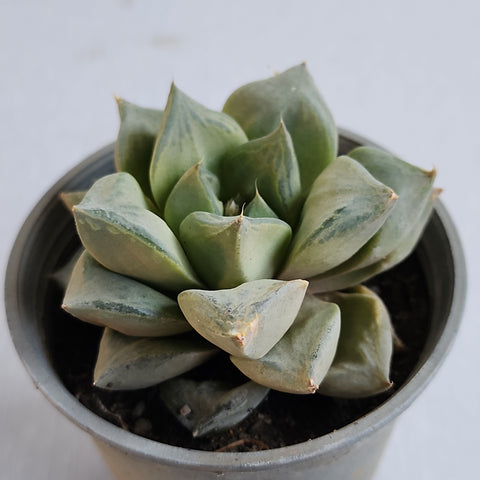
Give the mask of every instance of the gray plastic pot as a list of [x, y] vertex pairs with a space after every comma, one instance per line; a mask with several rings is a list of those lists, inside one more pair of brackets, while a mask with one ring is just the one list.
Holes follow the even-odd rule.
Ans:
[[[113, 147], [109, 146], [85, 160], [56, 183], [31, 213], [21, 230], [11, 253], [6, 275], [5, 301], [9, 326], [15, 346], [35, 384], [58, 409], [93, 437], [117, 479], [193, 479], [197, 480], [221, 478], [226, 480], [337, 479], [368, 479], [372, 476], [396, 417], [411, 404], [429, 382], [448, 352], [460, 323], [466, 288], [466, 275], [462, 249], [454, 226], [444, 206], [439, 201], [417, 249], [427, 280], [431, 304], [431, 325], [426, 344], [418, 362], [408, 381], [386, 402], [360, 419], [329, 434], [304, 443], [266, 451], [242, 453], [221, 453], [190, 450], [154, 442], [121, 429], [97, 416], [81, 404], [64, 386], [53, 364], [48, 339], [49, 322], [44, 310], [49, 301], [49, 277], [71, 252], [76, 235], [71, 217], [57, 197], [61, 191], [86, 189], [95, 179], [113, 171]], [[340, 149], [343, 153], [358, 145], [372, 143], [342, 130]]]

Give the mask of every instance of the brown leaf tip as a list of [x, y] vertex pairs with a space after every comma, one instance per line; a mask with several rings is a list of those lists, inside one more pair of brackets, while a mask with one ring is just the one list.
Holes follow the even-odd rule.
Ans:
[[319, 386], [318, 383], [317, 385], [311, 377], [308, 382], [308, 386], [307, 388], [308, 392], [312, 394], [316, 392], [318, 390]]
[[252, 337], [256, 335], [258, 329], [259, 317], [258, 313], [256, 313], [252, 320], [246, 324], [244, 329], [241, 331], [236, 333], [233, 337], [234, 342], [241, 347], [245, 347], [250, 341]]

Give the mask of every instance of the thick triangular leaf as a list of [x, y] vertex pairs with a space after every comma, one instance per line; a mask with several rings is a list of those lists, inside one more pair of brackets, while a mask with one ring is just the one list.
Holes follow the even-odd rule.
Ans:
[[370, 290], [363, 286], [358, 286], [348, 292], [334, 292], [321, 296], [326, 300], [334, 302], [340, 307], [342, 322], [340, 337], [334, 361], [319, 389], [320, 393], [338, 397], [355, 398], [372, 395], [385, 391], [392, 385], [389, 379], [389, 374], [392, 351], [392, 331], [388, 311], [379, 297]]
[[312, 296], [306, 296], [299, 313], [294, 323], [278, 343], [264, 356], [257, 360], [236, 357], [232, 355], [231, 360], [238, 369], [255, 382], [273, 389], [289, 393], [304, 394], [315, 393], [326, 374], [334, 358], [340, 331], [340, 310], [335, 304], [322, 301]]
[[276, 214], [265, 201], [260, 194], [256, 188], [254, 197], [246, 206], [244, 210], [244, 215], [254, 218], [279, 218]]
[[412, 251], [418, 242], [431, 215], [435, 199], [439, 195], [435, 189], [432, 193], [428, 202], [424, 207], [415, 225], [414, 229], [409, 232], [409, 236], [403, 239], [401, 243], [389, 254], [375, 263], [359, 269], [355, 269], [345, 272], [340, 268], [329, 271], [321, 275], [309, 278], [309, 292], [314, 293], [326, 292], [340, 290], [355, 286], [382, 272], [386, 271], [404, 260]]
[[349, 153], [350, 157], [355, 159], [361, 164], [378, 180], [393, 189], [399, 197], [394, 209], [381, 228], [362, 250], [358, 254], [357, 266], [362, 267], [373, 263], [383, 258], [394, 250], [403, 240], [408, 238], [415, 229], [417, 222], [421, 221], [424, 209], [430, 201], [436, 172], [423, 170], [379, 149], [368, 147], [359, 147]]
[[188, 288], [194, 288], [200, 285], [177, 239], [164, 221], [153, 213], [149, 211], [141, 189], [133, 177], [127, 173], [117, 173], [104, 177], [96, 182], [88, 192], [82, 202], [73, 209], [78, 233], [85, 248], [100, 264], [113, 271], [131, 277], [158, 288], [173, 291], [178, 291]]
[[262, 196], [279, 217], [291, 224], [295, 223], [301, 206], [300, 201], [302, 192], [297, 161], [290, 136], [282, 121], [279, 126], [273, 132], [266, 136], [243, 144], [233, 150], [223, 158], [221, 163], [222, 197], [226, 199], [239, 197], [245, 201], [249, 201], [254, 197], [256, 188], [260, 191]]
[[177, 418], [182, 425], [192, 432], [194, 438], [225, 430], [237, 424], [245, 418], [255, 409], [268, 393], [269, 389], [251, 381], [236, 387], [215, 380], [199, 381], [183, 378], [177, 378], [164, 382], [159, 388], [160, 396], [173, 415]]
[[218, 178], [198, 163], [188, 169], [183, 175], [174, 187], [166, 201], [164, 217], [169, 226], [177, 236], [179, 232], [179, 226], [186, 216], [195, 211], [203, 211], [219, 215], [223, 215], [223, 204], [218, 198], [220, 187]]
[[302, 280], [296, 280], [287, 282], [265, 279], [245, 283], [235, 288], [223, 290], [187, 290], [180, 293], [178, 297], [178, 302], [182, 311], [190, 324], [196, 330], [205, 338], [226, 352], [240, 357], [259, 358], [266, 354], [280, 339], [292, 324], [300, 308], [309, 282]]
[[234, 217], [220, 216], [204, 212], [194, 212], [183, 221], [180, 227], [180, 240], [191, 263], [200, 277], [212, 289], [227, 288], [232, 288], [248, 281], [273, 277], [281, 264], [291, 239], [291, 227], [286, 223], [276, 218], [251, 218], [241, 214]]
[[167, 197], [174, 186], [187, 169], [201, 161], [205, 167], [214, 173], [218, 173], [219, 158], [232, 148], [248, 140], [246, 135], [236, 122], [228, 115], [210, 110], [196, 102], [179, 90], [176, 86], [172, 85], [159, 134], [157, 138], [153, 154], [150, 172], [150, 182], [154, 198], [159, 208], [163, 211]]
[[127, 336], [106, 327], [101, 340], [98, 357], [94, 373], [94, 385], [101, 388], [113, 390], [126, 390], [143, 388], [157, 384], [181, 374], [203, 363], [218, 352], [216, 348], [197, 335], [193, 336], [188, 335], [156, 338], [143, 338]]
[[298, 278], [309, 278], [334, 268], [348, 259], [356, 252], [375, 234], [385, 221], [398, 198], [393, 190], [376, 180], [356, 161], [345, 156], [341, 156], [328, 166], [316, 180], [304, 205], [299, 226], [292, 241], [292, 248], [280, 277], [285, 279]]
[[84, 252], [75, 265], [65, 295], [62, 307], [71, 314], [84, 321], [98, 325], [109, 327], [127, 335], [140, 336], [167, 336], [186, 332], [191, 329], [180, 310], [177, 303], [170, 298], [139, 282], [106, 269], [94, 260], [88, 253]]
[[121, 98], [116, 98], [121, 122], [117, 139], [115, 146], [115, 166], [118, 171], [127, 172], [134, 176], [147, 196], [151, 197], [151, 192], [149, 178], [149, 171], [152, 154], [156, 138], [160, 128], [163, 112], [159, 110], [140, 107]]
[[301, 182], [306, 193], [317, 176], [336, 157], [338, 138], [335, 124], [329, 110], [314, 83], [304, 63], [268, 79], [251, 83], [240, 88], [231, 95], [224, 106], [224, 112], [236, 119], [245, 131], [250, 139], [259, 138], [269, 134], [276, 128], [282, 118], [291, 135], [300, 169]]
[[409, 164], [390, 154], [379, 149], [368, 147], [360, 147], [349, 153], [349, 157], [353, 158], [363, 165], [376, 179], [393, 189], [399, 197], [394, 209], [378, 231], [353, 257], [326, 274], [327, 275], [335, 276], [366, 267], [384, 259], [394, 250], [412, 235], [418, 222], [424, 222], [423, 212], [431, 197], [435, 175], [435, 171], [428, 172]]

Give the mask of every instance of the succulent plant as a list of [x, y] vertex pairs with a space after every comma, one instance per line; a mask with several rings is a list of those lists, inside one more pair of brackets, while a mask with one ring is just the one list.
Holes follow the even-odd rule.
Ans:
[[[269, 79], [242, 86], [229, 97], [221, 113], [205, 108], [172, 85], [165, 110], [146, 109], [117, 98], [121, 122], [115, 149], [116, 172], [97, 180], [87, 192], [65, 195], [65, 201], [71, 204], [83, 251], [75, 263], [65, 294], [63, 308], [81, 320], [105, 327], [94, 375], [95, 386], [106, 389], [138, 389], [158, 384], [163, 401], [196, 436], [229, 427], [244, 418], [272, 389], [290, 393], [361, 397], [379, 393], [391, 387], [389, 376], [393, 333], [388, 312], [379, 296], [360, 283], [402, 261], [414, 247], [430, 215], [435, 197], [434, 173], [417, 168], [380, 149], [363, 146], [337, 158], [338, 135], [332, 116], [303, 63]], [[246, 378], [241, 385], [212, 378], [200, 381], [183, 374], [223, 351]]]

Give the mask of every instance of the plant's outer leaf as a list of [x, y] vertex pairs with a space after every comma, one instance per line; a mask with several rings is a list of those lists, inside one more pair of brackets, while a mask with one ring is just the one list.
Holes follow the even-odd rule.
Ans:
[[296, 223], [301, 205], [302, 190], [300, 180], [298, 165], [290, 135], [282, 122], [272, 133], [265, 136], [240, 145], [234, 149], [223, 158], [221, 164], [222, 198], [227, 199], [238, 196], [246, 201], [250, 201], [255, 196], [255, 186], [260, 191], [263, 198], [281, 219], [292, 225]]
[[200, 161], [209, 170], [217, 175], [219, 160], [227, 151], [236, 146], [247, 141], [247, 137], [235, 120], [223, 113], [210, 110], [191, 99], [172, 84], [161, 127], [155, 144], [150, 171], [150, 182], [154, 198], [160, 210], [163, 211], [167, 197], [174, 186], [187, 169]]
[[393, 346], [392, 331], [388, 311], [379, 297], [366, 287], [358, 286], [347, 292], [333, 292], [322, 296], [325, 300], [335, 302], [340, 308], [342, 321], [340, 337], [334, 361], [319, 389], [320, 393], [337, 397], [356, 398], [373, 395], [387, 390], [392, 384], [389, 379], [390, 364]]
[[272, 278], [280, 266], [291, 239], [291, 227], [286, 223], [276, 218], [251, 218], [241, 214], [234, 217], [220, 216], [204, 212], [193, 212], [183, 221], [180, 227], [180, 240], [191, 263], [202, 280], [212, 289], [232, 288], [246, 282], [263, 278]]
[[341, 290], [355, 286], [382, 272], [383, 272], [403, 261], [412, 251], [418, 242], [431, 215], [435, 199], [439, 194], [434, 190], [431, 195], [428, 203], [424, 206], [419, 219], [417, 221], [413, 230], [411, 230], [409, 236], [403, 239], [401, 243], [390, 253], [386, 257], [371, 265], [358, 269], [347, 272], [343, 272], [335, 273], [336, 269], [321, 275], [309, 278], [309, 293], [317, 293]]
[[331, 113], [317, 89], [313, 80], [306, 68], [305, 64], [301, 64], [269, 79], [251, 83], [240, 88], [231, 95], [225, 105], [223, 111], [237, 120], [250, 139], [262, 137], [272, 132], [282, 119], [291, 135], [299, 166], [302, 185], [304, 192], [308, 192], [314, 180], [327, 165], [334, 160], [337, 153], [338, 135]]
[[144, 338], [127, 336], [106, 327], [101, 340], [98, 357], [94, 373], [94, 385], [101, 388], [113, 390], [127, 390], [144, 388], [157, 384], [186, 372], [206, 361], [218, 352], [216, 348], [198, 336], [185, 335], [155, 338], [149, 337]]
[[85, 250], [81, 246], [64, 265], [53, 273], [52, 276], [53, 280], [61, 287], [62, 291], [65, 291], [67, 287], [70, 280], [71, 275], [76, 263]]
[[293, 238], [291, 251], [280, 277], [284, 279], [299, 278], [307, 278], [318, 275], [335, 267], [347, 260], [356, 252], [375, 234], [385, 221], [398, 198], [391, 189], [373, 178], [358, 162], [345, 156], [341, 156], [328, 166], [316, 180], [309, 195], [306, 200], [298, 228]]
[[178, 303], [187, 320], [198, 333], [224, 351], [239, 357], [259, 358], [266, 354], [280, 339], [292, 324], [299, 310], [309, 282], [302, 280], [296, 280], [285, 282], [277, 280], [264, 279], [244, 283], [236, 288], [221, 290], [188, 290], [181, 292], [178, 296]]
[[180, 224], [184, 219], [189, 214], [195, 211], [204, 211], [219, 215], [223, 215], [223, 204], [218, 198], [220, 187], [218, 178], [198, 163], [188, 169], [176, 184], [167, 199], [165, 207], [165, 213], [164, 217], [167, 223], [174, 233], [178, 236]]
[[138, 336], [165, 336], [188, 332], [191, 328], [174, 300], [147, 286], [130, 278], [117, 274], [106, 269], [98, 263], [85, 251], [75, 265], [64, 299], [62, 307], [71, 314], [84, 321], [97, 325], [109, 327], [127, 335]]
[[254, 218], [279, 218], [276, 214], [269, 206], [262, 197], [256, 187], [256, 192], [254, 197], [246, 206], [244, 210], [244, 214], [249, 217]]
[[114, 152], [115, 164], [117, 171], [127, 172], [134, 176], [144, 192], [148, 197], [152, 196], [150, 187], [149, 172], [153, 149], [157, 135], [159, 131], [163, 114], [161, 110], [145, 108], [136, 105], [120, 98], [116, 98], [120, 117], [120, 126]]
[[60, 194], [60, 198], [62, 202], [69, 211], [71, 212], [74, 206], [81, 202], [84, 197], [86, 193], [86, 191], [75, 191], [71, 192], [63, 192]]
[[268, 388], [259, 385], [251, 381], [236, 387], [215, 380], [197, 381], [185, 378], [175, 378], [162, 383], [159, 387], [160, 397], [171, 412], [185, 428], [191, 431], [195, 438], [225, 430], [237, 424], [245, 418], [256, 408], [269, 392]]
[[379, 181], [393, 189], [399, 197], [394, 209], [378, 231], [359, 251], [348, 260], [331, 271], [325, 273], [324, 277], [334, 277], [363, 268], [383, 260], [399, 246], [410, 238], [419, 223], [423, 226], [426, 220], [424, 213], [425, 207], [430, 203], [435, 175], [435, 171], [428, 172], [407, 163], [382, 150], [369, 147], [359, 147], [350, 152], [349, 156], [360, 163]]
[[379, 149], [368, 147], [359, 147], [350, 152], [349, 156], [361, 164], [379, 181], [393, 189], [399, 197], [394, 209], [380, 229], [358, 254], [357, 269], [372, 264], [390, 254], [403, 240], [408, 238], [415, 229], [418, 221], [423, 220], [422, 216], [424, 209], [429, 203], [432, 196], [433, 184], [436, 174], [435, 169], [429, 172], [407, 163], [396, 157]]
[[139, 185], [129, 173], [115, 173], [102, 178], [93, 185], [81, 203], [74, 208], [74, 215], [79, 236], [86, 250], [102, 265], [112, 271], [131, 277], [162, 290], [180, 291], [186, 288], [195, 288], [201, 286], [186, 257], [180, 244], [165, 222], [160, 218], [146, 209], [146, 203]]
[[326, 374], [334, 358], [340, 331], [340, 311], [337, 305], [323, 301], [308, 294], [305, 298], [296, 320], [279, 342], [264, 356], [257, 360], [248, 359], [231, 356], [231, 360], [240, 371], [257, 383], [276, 390], [289, 393], [304, 394], [315, 393]]

